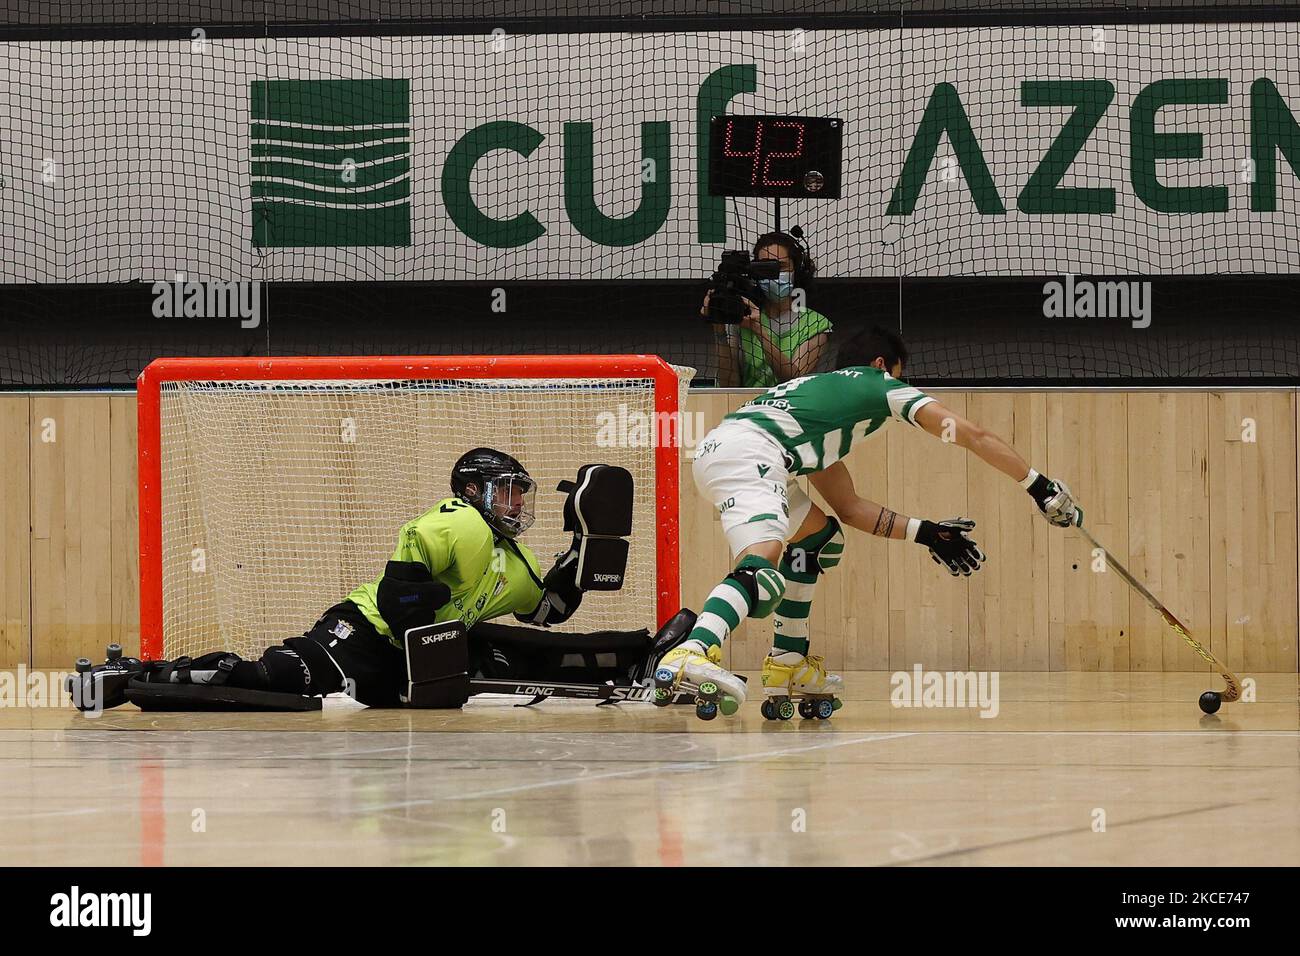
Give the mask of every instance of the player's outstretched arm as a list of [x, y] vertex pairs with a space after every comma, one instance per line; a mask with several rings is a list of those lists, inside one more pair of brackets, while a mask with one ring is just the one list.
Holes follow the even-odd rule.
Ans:
[[1030, 470], [1028, 463], [999, 436], [968, 420], [935, 401], [924, 406], [916, 412], [915, 422], [926, 431], [944, 441], [954, 443], [974, 453], [985, 462], [1018, 482], [1022, 482]]
[[873, 535], [896, 540], [904, 538], [909, 518], [862, 497], [857, 494], [850, 474], [842, 461], [810, 476], [810, 480], [842, 523]]
[[908, 517], [858, 495], [849, 472], [842, 461], [810, 476], [810, 481], [843, 523], [870, 534], [895, 540], [914, 541], [928, 548], [934, 560], [943, 565], [954, 575], [968, 575], [979, 568], [985, 557], [968, 533], [976, 526], [971, 520], [959, 518], [936, 522]]
[[935, 400], [916, 411], [915, 422], [930, 434], [969, 450], [988, 464], [1010, 477], [1029, 493], [1037, 506], [1050, 523], [1062, 527], [1082, 524], [1082, 510], [1077, 507], [1068, 488], [1063, 482], [1052, 480], [1032, 469], [1026, 461], [999, 436], [947, 408]]

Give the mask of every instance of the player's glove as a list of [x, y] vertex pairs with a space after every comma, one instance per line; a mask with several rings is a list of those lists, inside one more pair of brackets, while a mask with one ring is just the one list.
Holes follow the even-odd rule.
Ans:
[[928, 548], [934, 561], [945, 566], [951, 575], [969, 575], [978, 569], [986, 557], [968, 534], [976, 526], [973, 520], [959, 517], [938, 522], [922, 520], [914, 540]]
[[556, 563], [543, 579], [543, 595], [538, 605], [530, 613], [514, 615], [519, 622], [546, 626], [563, 623], [576, 611], [582, 600], [583, 592], [576, 582], [578, 559], [577, 548], [572, 548], [567, 552], [558, 556]]
[[1059, 527], [1082, 526], [1083, 512], [1074, 501], [1068, 487], [1062, 482], [1049, 479], [1031, 469], [1023, 484], [1046, 519], [1055, 526]]

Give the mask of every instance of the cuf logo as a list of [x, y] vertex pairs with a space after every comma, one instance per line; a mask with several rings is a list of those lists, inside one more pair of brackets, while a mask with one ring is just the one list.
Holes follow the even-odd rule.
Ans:
[[253, 243], [256, 247], [355, 246], [409, 246], [411, 241], [411, 142], [409, 81], [402, 79], [320, 80], [253, 81], [251, 85], [251, 132]]

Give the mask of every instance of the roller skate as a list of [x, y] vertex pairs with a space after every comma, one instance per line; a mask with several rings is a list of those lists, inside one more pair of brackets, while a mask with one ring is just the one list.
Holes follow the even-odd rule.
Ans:
[[827, 674], [822, 656], [805, 656], [793, 651], [774, 656], [770, 654], [763, 662], [762, 679], [765, 698], [760, 710], [766, 720], [790, 720], [797, 711], [803, 719], [827, 719], [843, 705], [838, 695], [844, 689], [841, 675]]
[[657, 706], [668, 706], [680, 692], [695, 694], [696, 716], [704, 720], [712, 720], [720, 713], [727, 716], [734, 715], [745, 698], [745, 684], [742, 678], [720, 667], [721, 651], [718, 646], [710, 646], [706, 654], [700, 652], [698, 643], [689, 641], [668, 651], [660, 661], [653, 675], [654, 690], [653, 701]]
[[131, 678], [146, 671], [151, 665], [136, 658], [124, 657], [121, 644], [113, 643], [106, 647], [106, 660], [104, 664], [94, 665], [89, 658], [79, 658], [75, 665], [75, 674], [67, 675], [64, 685], [72, 700], [73, 705], [80, 711], [99, 711], [119, 706], [127, 702], [126, 689]]

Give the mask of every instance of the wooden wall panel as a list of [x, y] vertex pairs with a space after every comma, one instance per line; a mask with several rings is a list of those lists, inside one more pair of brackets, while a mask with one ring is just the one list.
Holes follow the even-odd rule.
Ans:
[[110, 397], [110, 489], [111, 501], [110, 524], [112, 565], [111, 578], [111, 640], [121, 644], [128, 655], [139, 655], [140, 645], [139, 575], [138, 549], [139, 533], [136, 426], [136, 403], [133, 395]]
[[[813, 653], [822, 654], [842, 669], [884, 670], [889, 668], [890, 567], [901, 545], [845, 527], [845, 558], [833, 572], [820, 576], [815, 593], [810, 632]], [[856, 449], [845, 462], [859, 495], [899, 510], [902, 506], [890, 500], [888, 433], [877, 433]], [[832, 512], [806, 478], [799, 480], [805, 491], [828, 515]]]
[[[969, 580], [951, 575], [931, 558], [926, 548], [904, 542], [886, 542], [889, 549], [889, 669], [906, 670], [920, 663], [925, 670], [966, 670], [969, 666]], [[965, 453], [960, 447], [937, 440], [923, 431], [892, 422], [873, 441], [888, 441], [888, 506], [911, 517], [936, 520], [969, 515]], [[941, 396], [943, 404], [954, 413], [967, 415], [967, 396], [948, 392]], [[870, 454], [871, 442], [860, 453]]]
[[112, 640], [112, 530], [111, 525], [110, 402], [102, 396], [64, 396], [38, 395], [31, 398], [32, 542], [32, 619], [34, 632], [42, 637], [33, 646], [33, 667], [70, 667], [78, 656], [102, 658], [104, 646]]
[[[1292, 391], [1258, 392], [936, 393], [941, 400], [1004, 437], [1035, 465], [1069, 482], [1087, 511], [1089, 528], [1242, 674], [1297, 670], [1297, 433], [1300, 417]], [[965, 669], [1202, 671], [1200, 663], [1113, 574], [1094, 572], [1088, 547], [1076, 533], [1051, 529], [1035, 513], [1021, 491], [971, 455], [894, 424], [883, 435], [861, 447], [847, 463], [861, 494], [907, 513], [934, 519], [963, 513], [978, 520], [976, 536], [990, 560], [970, 581], [952, 579], [919, 548], [849, 531], [844, 563], [820, 580], [811, 625], [813, 648], [839, 669]], [[138, 649], [138, 591], [134, 397], [129, 395], [0, 395], [0, 665], [68, 666], [77, 655], [98, 656], [110, 640]], [[730, 567], [716, 512], [694, 490], [688, 452], [682, 463], [682, 600], [695, 608]], [[745, 623], [726, 652], [734, 667], [754, 671], [771, 643], [770, 621]], [[702, 393], [690, 396], [687, 409], [701, 414], [705, 431], [747, 396]], [[45, 418], [56, 421], [57, 442], [40, 440]], [[1243, 418], [1255, 422], [1254, 442], [1243, 439]]]
[[[1048, 542], [1053, 530], [1039, 514], [1024, 489], [974, 456], [963, 452], [969, 487], [969, 516], [978, 521], [974, 536], [989, 560], [970, 581], [970, 668], [977, 670], [1037, 671], [1049, 669], [1048, 631], [1050, 580]], [[968, 405], [969, 418], [1002, 437], [1029, 462], [1047, 462], [1047, 396], [1043, 393], [972, 393]]]
[[0, 395], [0, 668], [12, 668], [30, 660], [32, 638], [30, 592], [31, 580], [30, 557], [30, 523], [29, 398], [24, 395]]
[[1260, 392], [1212, 393], [1209, 397], [1208, 457], [1211, 566], [1211, 648], [1226, 664], [1243, 672], [1294, 671], [1297, 665], [1296, 638], [1296, 445], [1294, 393]]
[[[1085, 510], [1085, 523], [1100, 543], [1122, 556], [1129, 548], [1128, 447], [1127, 393], [1061, 393], [1047, 395], [1048, 440], [1046, 473], [1066, 482]], [[1049, 529], [1048, 547], [1049, 591], [1049, 669], [1070, 671], [1129, 670], [1129, 594], [1127, 585], [1091, 555], [1091, 547], [1081, 535], [1061, 529]]]
[[[1210, 576], [1211, 568], [1207, 452], [1208, 394], [1203, 392], [1128, 393], [1129, 444], [1128, 448], [1130, 536], [1128, 553], [1115, 554], [1194, 634], [1208, 637], [1210, 620]], [[1201, 670], [1205, 665], [1138, 593], [1130, 593], [1128, 641], [1132, 671]]]

